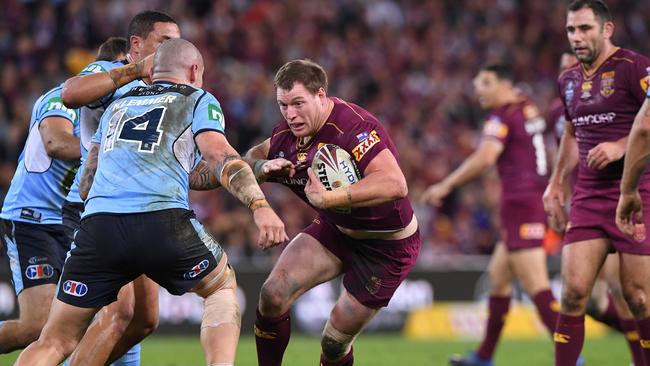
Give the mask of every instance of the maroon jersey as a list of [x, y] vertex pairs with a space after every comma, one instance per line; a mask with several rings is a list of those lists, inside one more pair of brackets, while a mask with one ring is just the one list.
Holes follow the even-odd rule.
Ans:
[[[383, 127], [372, 114], [360, 107], [331, 96], [334, 106], [329, 117], [321, 129], [304, 145], [300, 145], [298, 139], [292, 134], [286, 121], [282, 121], [274, 128], [270, 141], [269, 159], [284, 158], [297, 165], [296, 172], [292, 178], [275, 178], [271, 180], [287, 186], [304, 201], [309, 204], [303, 189], [308, 181], [307, 168], [311, 166], [313, 158], [318, 148], [324, 144], [336, 144], [352, 155], [362, 175], [372, 158], [387, 148], [398, 159], [398, 153], [392, 141]], [[352, 208], [349, 213], [341, 213], [330, 210], [316, 209], [320, 215], [335, 224], [346, 228], [381, 231], [396, 230], [406, 227], [412, 219], [413, 212], [409, 199], [403, 198], [398, 200], [372, 207]]]
[[[579, 170], [574, 192], [574, 200], [597, 193], [609, 193], [618, 194], [623, 169], [624, 159], [612, 163], [600, 171], [587, 167], [587, 157], [589, 150], [601, 143], [615, 141], [628, 136], [635, 117], [646, 97], [647, 83], [647, 68], [650, 64], [650, 59], [627, 49], [620, 49], [615, 52], [589, 77], [584, 74], [581, 64], [577, 64], [563, 72], [559, 77], [558, 84], [566, 112], [566, 118], [574, 125], [579, 151]], [[646, 171], [641, 179], [647, 184], [650, 171]]]
[[549, 168], [544, 140], [544, 134], [546, 130], [546, 123], [539, 110], [530, 100], [523, 98], [519, 101], [495, 108], [489, 115], [483, 129], [483, 138], [495, 138], [503, 143], [504, 148], [497, 162], [497, 166], [502, 185], [502, 201], [521, 198], [540, 199], [546, 186]]

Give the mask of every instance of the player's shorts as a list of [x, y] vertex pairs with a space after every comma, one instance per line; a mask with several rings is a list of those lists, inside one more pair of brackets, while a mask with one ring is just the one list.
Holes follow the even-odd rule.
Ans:
[[378, 308], [387, 306], [394, 293], [415, 265], [419, 252], [421, 243], [419, 230], [409, 237], [401, 240], [357, 240], [343, 234], [334, 225], [321, 217], [313, 222], [303, 232], [313, 237], [343, 262], [343, 284], [347, 291], [362, 304], [370, 308]]
[[84, 209], [84, 204], [79, 202], [72, 202], [65, 200], [62, 209], [62, 223], [65, 229], [66, 236], [71, 244], [73, 242], [75, 233], [78, 229], [80, 225], [81, 215]]
[[24, 289], [46, 284], [54, 284], [58, 282], [70, 243], [67, 239], [63, 225], [53, 224], [35, 224], [9, 220], [2, 220], [1, 229], [4, 248], [9, 259], [13, 285], [17, 295]]
[[535, 196], [525, 199], [521, 198], [505, 200], [501, 201], [501, 210], [500, 214], [501, 224], [501, 234], [506, 246], [509, 251], [514, 251], [523, 249], [542, 248], [546, 232], [546, 216], [543, 205], [541, 194], [537, 200]]
[[[650, 255], [650, 235], [642, 242], [637, 242], [619, 230], [615, 222], [617, 204], [619, 199], [618, 194], [605, 194], [585, 197], [572, 202], [569, 215], [569, 220], [563, 242], [564, 245], [589, 240], [601, 238], [609, 239], [611, 246], [611, 251], [641, 255]], [[641, 191], [641, 196], [643, 200], [643, 218], [646, 228], [650, 228], [650, 196], [648, 192]]]
[[222, 249], [217, 242], [196, 219], [193, 212], [185, 209], [168, 209], [153, 212], [130, 214], [118, 214], [100, 213], [83, 218], [79, 229], [75, 237], [74, 246], [65, 264], [57, 295], [57, 299], [74, 306], [88, 308], [98, 308], [115, 301], [120, 288], [141, 275], [145, 274], [174, 295], [180, 295], [194, 288], [200, 280], [216, 268], [223, 255]]

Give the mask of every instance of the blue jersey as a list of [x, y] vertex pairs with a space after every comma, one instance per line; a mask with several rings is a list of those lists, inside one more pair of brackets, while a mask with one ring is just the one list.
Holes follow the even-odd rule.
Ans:
[[[133, 87], [146, 85], [140, 80], [135, 80], [121, 87], [115, 91], [103, 97], [93, 104], [85, 106], [80, 108], [80, 125], [81, 161], [81, 165], [74, 179], [74, 182], [66, 199], [71, 202], [82, 202], [78, 192], [78, 188], [85, 160], [86, 155], [90, 146], [92, 137], [96, 133], [99, 121], [107, 106], [112, 102], [131, 90]], [[102, 72], [106, 72], [112, 69], [129, 64], [127, 61], [95, 61], [82, 70], [78, 75], [85, 75]]]
[[208, 92], [190, 86], [163, 82], [133, 89], [109, 106], [101, 119], [99, 128], [92, 142], [100, 144], [97, 171], [85, 207], [84, 216], [96, 213], [127, 213], [148, 212], [172, 208], [188, 208], [189, 174], [196, 164], [199, 152], [194, 141], [196, 135], [205, 131], [224, 132], [224, 117], [218, 101]]
[[69, 120], [73, 127], [74, 135], [79, 137], [79, 110], [66, 108], [61, 101], [61, 85], [44, 94], [38, 99], [33, 108], [27, 141], [19, 159], [17, 167], [4, 203], [0, 217], [4, 219], [41, 224], [61, 224], [62, 220], [61, 211], [64, 200], [69, 190], [78, 167], [80, 161], [65, 161], [51, 158], [46, 152], [39, 129], [40, 124], [46, 117], [61, 117]]

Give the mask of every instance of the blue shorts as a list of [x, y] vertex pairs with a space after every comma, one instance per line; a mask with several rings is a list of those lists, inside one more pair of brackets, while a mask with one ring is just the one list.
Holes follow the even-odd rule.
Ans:
[[35, 224], [3, 219], [0, 229], [5, 250], [10, 262], [10, 267], [12, 274], [12, 282], [17, 295], [24, 289], [46, 284], [54, 284], [58, 282], [70, 243], [67, 238], [63, 225], [49, 224]]
[[171, 294], [180, 295], [194, 288], [201, 279], [215, 268], [223, 255], [222, 248], [195, 218], [194, 212], [183, 209], [169, 209], [144, 213], [130, 214], [118, 214], [100, 213], [83, 218], [68, 259], [65, 263], [57, 295], [57, 299], [74, 306], [88, 308], [98, 308], [115, 301], [121, 287], [144, 274], [168, 290]]

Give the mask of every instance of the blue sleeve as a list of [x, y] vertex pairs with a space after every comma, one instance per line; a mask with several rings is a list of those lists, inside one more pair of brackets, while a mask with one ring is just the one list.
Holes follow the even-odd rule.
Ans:
[[103, 72], [106, 72], [120, 65], [111, 61], [95, 61], [84, 68], [78, 75], [85, 75]]
[[224, 133], [225, 129], [225, 121], [222, 109], [221, 109], [220, 104], [214, 96], [208, 92], [204, 92], [204, 94], [199, 98], [195, 107], [192, 125], [192, 132], [194, 136], [204, 131], [214, 131]]
[[39, 118], [39, 123], [46, 118], [51, 117], [60, 117], [64, 118], [68, 120], [74, 125], [77, 120], [78, 114], [78, 109], [67, 108], [63, 103], [61, 97], [61, 88], [57, 88], [45, 96], [41, 103], [41, 112]]

